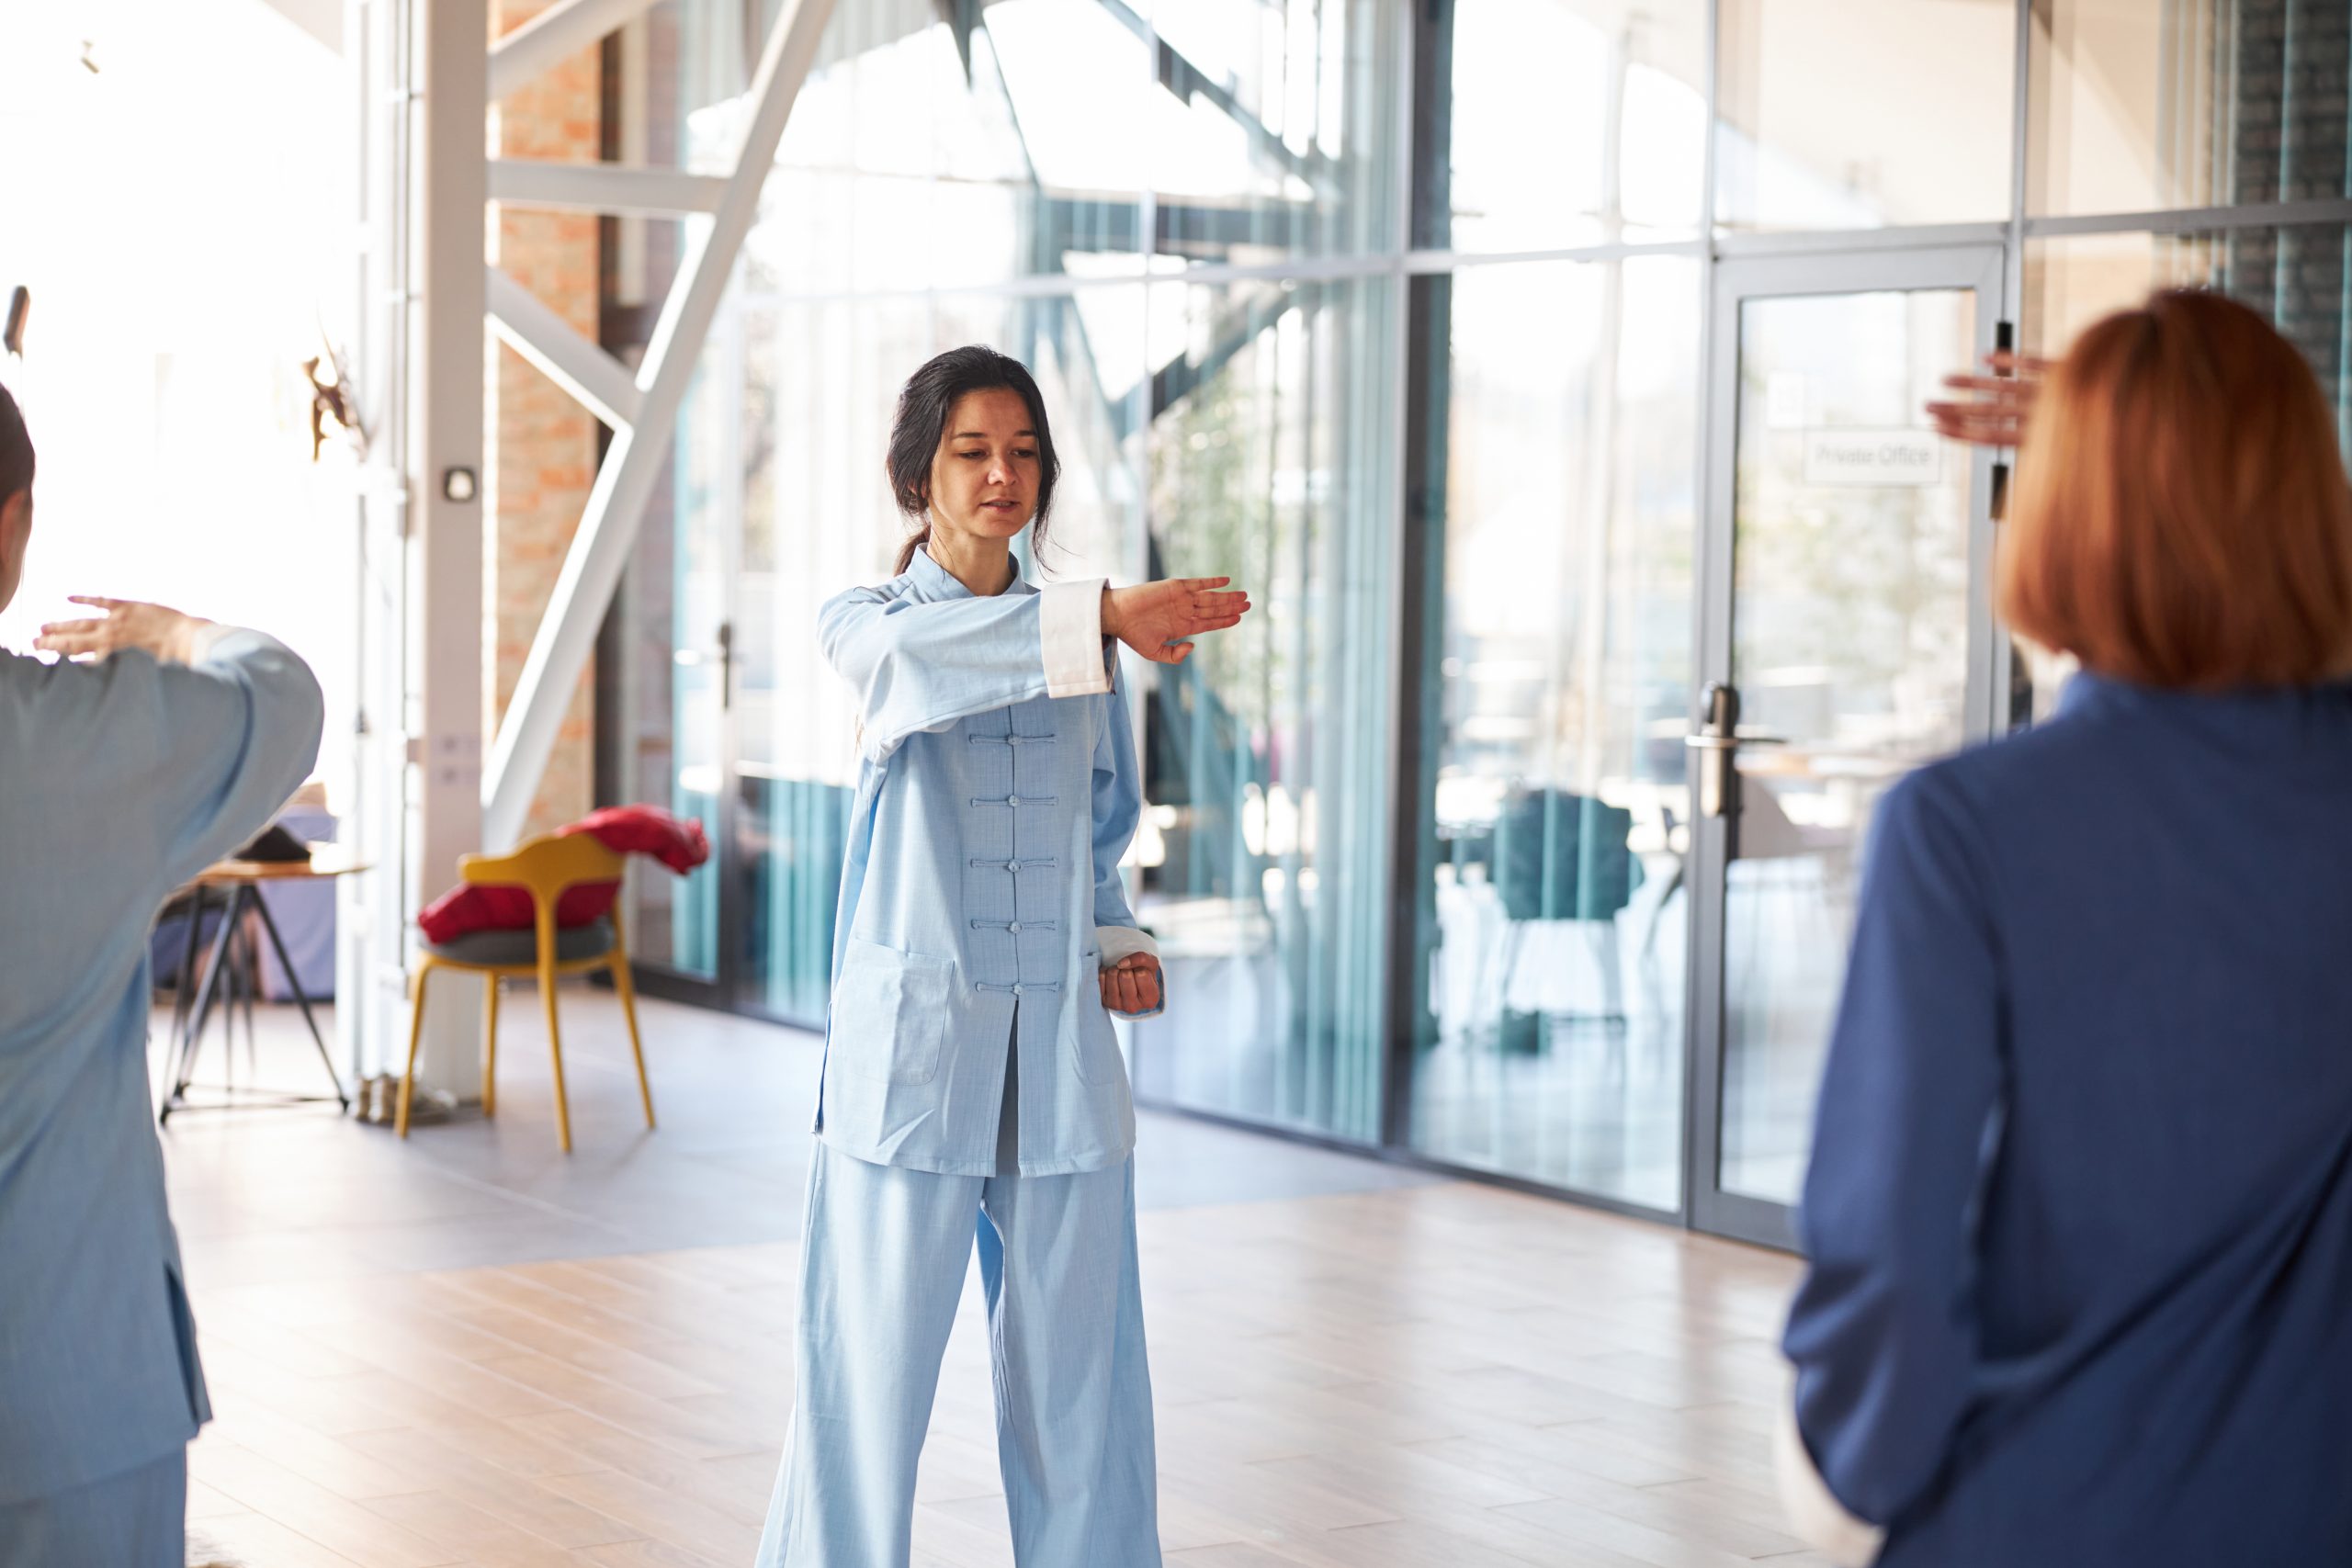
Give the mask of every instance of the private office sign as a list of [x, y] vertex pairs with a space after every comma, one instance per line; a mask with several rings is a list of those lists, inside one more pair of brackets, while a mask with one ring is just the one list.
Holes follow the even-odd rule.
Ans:
[[1810, 486], [1924, 487], [1937, 484], [1941, 477], [1942, 443], [1931, 430], [1902, 428], [1815, 428], [1804, 432], [1804, 482]]

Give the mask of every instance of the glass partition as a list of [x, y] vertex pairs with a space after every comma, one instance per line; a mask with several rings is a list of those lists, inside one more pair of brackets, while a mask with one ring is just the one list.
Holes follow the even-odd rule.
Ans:
[[1434, 58], [1422, 74], [1432, 101], [1425, 106], [1414, 242], [1424, 248], [1507, 253], [1697, 237], [1701, 221], [1706, 130], [1705, 3], [1685, 0], [1630, 8], [1618, 0], [1544, 0], [1532, 5], [1500, 5], [1488, 0], [1441, 0], [1429, 23]]
[[1826, 231], [2006, 220], [2010, 216], [2017, 17], [2006, 0], [1917, 0], [1863, 5], [1846, 0], [1721, 0], [1718, 9], [1715, 218], [1727, 229], [1764, 231]]
[[1676, 1208], [1681, 1188], [1685, 884], [1690, 818], [1682, 737], [1690, 676], [1700, 276], [1695, 258], [1653, 255], [1617, 263], [1496, 265], [1425, 281], [1421, 316], [1447, 348], [1442, 419], [1432, 410], [1432, 472], [1443, 479], [1429, 602], [1440, 608], [1420, 676], [1439, 749], [1419, 818], [1427, 1001], [1416, 1023], [1409, 1125], [1413, 1146], [1437, 1157], [1662, 1210]]
[[1238, 629], [1204, 639], [1187, 664], [1128, 669], [1142, 695], [1148, 823], [1136, 854], [1141, 872], [1140, 918], [1159, 934], [1170, 987], [1170, 1015], [1135, 1026], [1137, 1089], [1164, 1101], [1372, 1142], [1380, 1129], [1389, 776], [1395, 761], [1388, 661], [1381, 655], [1391, 616], [1394, 307], [1385, 280], [1333, 284], [1248, 283], [1224, 287], [1158, 286], [1152, 298], [1148, 576], [1229, 575], [1252, 592], [1255, 610]]
[[[1174, 1008], [1125, 1032], [1140, 1100], [1356, 1142], [1783, 1243], [1870, 813], [1887, 781], [1943, 748], [2044, 712], [2061, 669], [2030, 658], [2003, 683], [1990, 604], [1992, 457], [1935, 451], [1916, 407], [2007, 321], [2041, 354], [2159, 283], [2212, 284], [2267, 312], [2311, 358], [2352, 443], [2352, 13], [2301, 0], [877, 0], [836, 6], [797, 101], [606, 635], [598, 700], [605, 797], [662, 800], [712, 825], [724, 866], [634, 882], [639, 953], [701, 1000], [820, 1022], [854, 762], [848, 700], [815, 650], [817, 606], [888, 571], [903, 530], [879, 470], [894, 396], [910, 370], [942, 347], [985, 342], [1028, 363], [1046, 392], [1067, 468], [1039, 578], [1231, 573], [1256, 595], [1257, 614], [1178, 670], [1125, 663], [1148, 805], [1126, 873], [1139, 914], [1162, 940]], [[775, 0], [661, 0], [605, 47], [608, 160], [723, 172]], [[648, 339], [691, 220], [609, 220], [601, 340], [624, 357]], [[1736, 815], [1694, 818], [1690, 756], [1722, 757]], [[1709, 682], [1747, 700], [1734, 734], [1695, 736]]]
[[2352, 67], [2352, 15], [2342, 5], [2293, 0], [2051, 0], [2031, 8], [2028, 211], [2039, 215], [2083, 215], [2347, 197], [2346, 81]]

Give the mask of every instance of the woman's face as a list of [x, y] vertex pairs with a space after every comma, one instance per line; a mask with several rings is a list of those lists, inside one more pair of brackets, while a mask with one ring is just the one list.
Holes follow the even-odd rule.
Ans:
[[987, 539], [1010, 540], [1025, 526], [1035, 509], [1040, 471], [1038, 446], [1027, 406], [1018, 394], [1007, 389], [991, 389], [965, 394], [952, 408], [932, 468], [929, 502], [936, 526], [949, 532]]

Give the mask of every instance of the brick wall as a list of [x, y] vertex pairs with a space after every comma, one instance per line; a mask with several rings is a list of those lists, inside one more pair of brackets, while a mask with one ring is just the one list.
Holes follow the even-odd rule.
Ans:
[[[492, 734], [503, 716], [588, 497], [598, 463], [600, 425], [567, 395], [507, 346], [491, 341], [487, 399], [491, 430], [485, 495], [486, 713]], [[488, 238], [489, 257], [593, 342], [597, 336], [600, 285], [598, 220], [594, 215], [493, 206]], [[492, 107], [490, 156], [593, 163], [599, 157], [601, 51], [593, 45]], [[585, 814], [594, 804], [593, 668], [573, 694], [526, 829], [534, 834]], [[543, 10], [553, 0], [491, 0], [491, 33], [501, 36]]]

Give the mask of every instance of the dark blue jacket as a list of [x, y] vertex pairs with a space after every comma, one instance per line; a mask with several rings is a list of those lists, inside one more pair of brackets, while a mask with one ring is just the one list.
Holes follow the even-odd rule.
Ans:
[[1850, 1512], [1888, 1528], [1883, 1568], [2303, 1568], [2352, 1563], [2352, 686], [2197, 696], [2081, 676], [2049, 724], [1919, 771], [1889, 794], [1873, 827], [1850, 970], [1827, 1064], [1798, 1231], [1812, 1262], [1784, 1341], [1797, 1370], [1797, 1425], [1825, 1481]]

